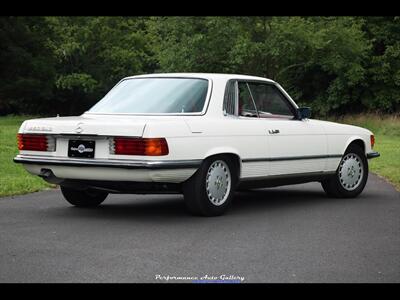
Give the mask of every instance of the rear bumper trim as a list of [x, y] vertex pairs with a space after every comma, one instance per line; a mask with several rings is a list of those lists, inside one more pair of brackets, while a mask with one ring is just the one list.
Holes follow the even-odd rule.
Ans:
[[201, 159], [197, 160], [167, 160], [153, 161], [131, 160], [123, 160], [111, 159], [107, 160], [93, 159], [74, 159], [70, 158], [66, 159], [60, 158], [37, 157], [33, 156], [18, 155], [13, 159], [15, 163], [42, 165], [76, 166], [77, 167], [102, 167], [113, 168], [136, 169], [176, 169], [197, 168], [201, 165], [202, 161]]
[[367, 159], [371, 159], [373, 158], [380, 157], [380, 153], [378, 152], [371, 152], [366, 154]]

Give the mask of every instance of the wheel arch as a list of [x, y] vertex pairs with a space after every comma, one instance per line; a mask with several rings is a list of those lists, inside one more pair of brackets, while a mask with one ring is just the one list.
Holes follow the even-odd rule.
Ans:
[[242, 166], [241, 158], [237, 150], [227, 147], [219, 147], [213, 149], [206, 153], [205, 157], [204, 155], [204, 160], [208, 159], [214, 156], [217, 156], [222, 155], [230, 157], [235, 164], [237, 169], [237, 178], [239, 179], [241, 174]]
[[342, 152], [344, 154], [346, 150], [347, 150], [349, 146], [355, 144], [361, 147], [365, 155], [366, 151], [366, 143], [362, 137], [358, 136], [352, 136], [347, 142], [345, 147], [344, 148]]

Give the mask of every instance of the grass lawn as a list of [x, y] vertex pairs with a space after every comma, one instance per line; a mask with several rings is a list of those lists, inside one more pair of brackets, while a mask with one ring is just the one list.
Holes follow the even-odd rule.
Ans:
[[370, 170], [375, 173], [385, 178], [395, 186], [400, 192], [400, 116], [383, 116], [375, 114], [359, 115], [346, 116], [332, 121], [364, 127], [372, 131], [375, 136], [375, 145], [374, 150], [380, 152], [381, 157], [370, 160], [369, 161]]
[[12, 160], [14, 156], [18, 153], [16, 137], [17, 132], [20, 126], [23, 121], [33, 117], [27, 116], [7, 116], [5, 117], [0, 117], [0, 197], [5, 196], [28, 193], [37, 191], [54, 186], [47, 183], [39, 177], [30, 174], [19, 164], [15, 164]]
[[376, 142], [376, 147], [374, 147], [377, 151], [381, 153], [381, 157], [371, 160], [370, 167], [372, 171], [386, 178], [400, 191], [400, 136], [387, 136], [378, 134], [378, 139]]
[[[392, 183], [400, 190], [400, 117], [392, 116], [369, 115], [360, 115], [346, 116], [332, 120], [338, 122], [355, 125], [367, 128], [374, 132], [376, 139], [375, 150], [381, 153], [381, 157], [370, 160], [370, 170], [385, 178]], [[16, 134], [21, 124], [24, 120], [35, 117], [28, 116], [8, 116], [4, 117], [0, 117], [0, 197], [5, 196], [28, 193], [50, 188], [55, 186], [47, 183], [40, 178], [29, 174], [21, 165], [13, 163], [12, 159], [18, 152], [16, 142]]]

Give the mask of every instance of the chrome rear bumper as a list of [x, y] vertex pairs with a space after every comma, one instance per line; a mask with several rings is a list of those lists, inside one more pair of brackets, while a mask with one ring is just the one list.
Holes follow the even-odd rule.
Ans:
[[201, 159], [193, 160], [159, 160], [155, 161], [131, 160], [107, 159], [108, 160], [100, 159], [87, 159], [65, 158], [58, 158], [39, 156], [18, 155], [12, 160], [16, 163], [28, 164], [43, 165], [71, 166], [86, 167], [99, 167], [131, 169], [176, 169], [197, 168], [201, 165], [202, 161]]

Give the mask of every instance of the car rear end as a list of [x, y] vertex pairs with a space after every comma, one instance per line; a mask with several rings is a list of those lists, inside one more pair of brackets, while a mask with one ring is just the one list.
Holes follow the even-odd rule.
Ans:
[[[185, 129], [184, 120], [167, 118], [160, 122], [154, 121], [146, 121], [147, 117], [83, 116], [81, 117], [62, 117], [28, 120], [23, 123], [17, 136], [20, 153], [13, 159], [17, 163], [22, 163], [29, 173], [43, 177], [46, 181], [58, 184], [67, 184], [73, 182], [80, 184], [95, 184], [99, 187], [106, 187], [115, 192], [134, 190], [133, 183], [179, 184], [191, 176], [202, 161], [182, 159], [171, 153], [168, 137], [164, 136], [151, 136], [150, 127], [178, 126]], [[146, 123], [148, 128], [145, 134]], [[121, 187], [121, 181], [125, 184]], [[177, 148], [172, 145], [172, 149]], [[131, 190], [127, 187], [131, 185]]]

